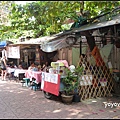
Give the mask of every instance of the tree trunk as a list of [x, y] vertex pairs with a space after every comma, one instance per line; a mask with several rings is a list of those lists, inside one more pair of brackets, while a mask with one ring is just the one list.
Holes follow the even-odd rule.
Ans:
[[84, 31], [86, 32], [81, 32], [82, 35], [86, 36], [87, 42], [88, 44], [92, 55], [95, 59], [97, 67], [98, 66], [104, 66], [105, 64], [102, 58], [99, 50], [95, 43], [94, 35], [93, 37], [91, 33], [89, 32], [91, 31]]

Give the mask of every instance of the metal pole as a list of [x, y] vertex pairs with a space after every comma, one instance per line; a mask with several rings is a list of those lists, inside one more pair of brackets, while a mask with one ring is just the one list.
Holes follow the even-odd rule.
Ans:
[[[117, 47], [115, 47], [115, 55], [114, 59], [115, 57], [115, 63], [114, 61], [115, 65], [115, 68], [117, 68]], [[117, 37], [116, 25], [114, 25], [114, 31], [116, 39], [115, 38], [115, 42], [118, 38], [117, 39], [118, 35]]]
[[82, 41], [80, 39], [80, 56], [82, 53]]

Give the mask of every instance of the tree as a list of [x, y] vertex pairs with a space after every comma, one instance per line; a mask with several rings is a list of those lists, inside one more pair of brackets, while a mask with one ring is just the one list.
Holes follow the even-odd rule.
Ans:
[[[61, 2], [63, 1], [55, 2], [39, 1], [37, 2], [29, 3], [23, 6], [19, 5], [15, 5], [15, 3], [12, 7], [12, 12], [10, 16], [12, 27], [13, 28], [20, 28], [20, 26], [22, 30], [30, 30], [34, 29], [34, 37], [37, 37], [46, 35], [50, 35], [62, 31], [62, 27], [61, 26], [67, 17], [73, 16], [72, 17], [73, 19], [76, 14], [75, 15], [75, 11], [79, 8], [75, 5], [77, 3], [75, 2]], [[34, 20], [31, 20], [31, 18], [34, 18]], [[61, 8], [62, 6], [62, 10]], [[72, 12], [71, 10], [72, 8]]]
[[8, 21], [8, 19], [9, 9], [12, 3], [14, 3], [14, 1], [0, 1], [0, 23], [5, 25]]
[[98, 15], [103, 10], [105, 11], [109, 10], [104, 8], [108, 8], [110, 9], [115, 8], [113, 7], [118, 6], [119, 1], [106, 1], [102, 2], [86, 1], [50, 1], [52, 2], [46, 1], [36, 1], [38, 2], [28, 3], [26, 5], [22, 5], [12, 4], [11, 9], [9, 9], [9, 18], [8, 20], [10, 24], [6, 26], [7, 25], [2, 25], [1, 30], [0, 29], [1, 34], [0, 37], [4, 36], [5, 38], [6, 34], [5, 36], [6, 32], [9, 38], [17, 38], [21, 36], [22, 35], [34, 37], [38, 37], [47, 35], [51, 35], [68, 29], [64, 29], [62, 26], [64, 22], [68, 17], [76, 22], [78, 21], [79, 14], [80, 15], [84, 15], [82, 14], [86, 12], [84, 11], [90, 11], [88, 12], [87, 12], [86, 19], [90, 19]]
[[[14, 4], [14, 1], [0, 1], [0, 34], [1, 32], [0, 37], [1, 41], [2, 39], [6, 39], [6, 35], [7, 37], [6, 32], [7, 30], [8, 32], [9, 24], [9, 20], [8, 16], [10, 11], [9, 10], [10, 7], [13, 2]], [[4, 32], [5, 32], [5, 33], [4, 34]]]

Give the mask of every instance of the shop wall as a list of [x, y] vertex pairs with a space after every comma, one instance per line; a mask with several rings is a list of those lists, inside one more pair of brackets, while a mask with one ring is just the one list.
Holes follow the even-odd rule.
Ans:
[[36, 49], [35, 53], [36, 55], [35, 62], [36, 62], [41, 65], [45, 64], [45, 63], [47, 60], [47, 53], [43, 52], [41, 49], [37, 48]]
[[68, 61], [69, 65], [72, 65], [73, 64], [72, 61], [73, 63], [72, 58], [73, 56], [72, 51], [72, 47], [68, 48]]
[[72, 51], [72, 64], [76, 66], [78, 65], [79, 60], [80, 48], [74, 48], [73, 46]]
[[119, 63], [120, 59], [120, 48], [117, 48], [114, 44], [113, 50], [112, 48], [111, 54], [109, 58], [109, 61], [111, 61], [113, 69], [117, 69], [120, 70], [120, 61]]
[[72, 48], [64, 48], [58, 51], [58, 59], [63, 60], [67, 60], [69, 65], [73, 64], [72, 63]]
[[[78, 65], [80, 53], [80, 48], [78, 47], [72, 47], [72, 64], [76, 66]], [[86, 54], [87, 52], [87, 47], [89, 46], [82, 46], [82, 54]]]
[[[80, 53], [80, 48], [78, 47], [70, 47], [68, 48], [64, 48], [60, 50], [58, 50], [58, 55], [56, 57], [56, 62], [57, 60], [58, 59], [63, 60], [67, 60], [69, 65], [73, 65], [72, 64], [76, 66], [78, 65]], [[87, 47], [85, 46], [83, 46], [82, 49], [82, 53], [85, 54], [86, 54]]]

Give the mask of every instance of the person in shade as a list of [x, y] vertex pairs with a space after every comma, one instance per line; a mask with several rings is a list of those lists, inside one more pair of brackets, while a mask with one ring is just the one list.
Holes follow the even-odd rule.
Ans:
[[35, 63], [33, 61], [30, 66], [29, 65], [28, 70], [32, 70], [35, 66]]
[[6, 56], [5, 56], [1, 58], [1, 76], [2, 80], [6, 80], [7, 72], [7, 61]]

